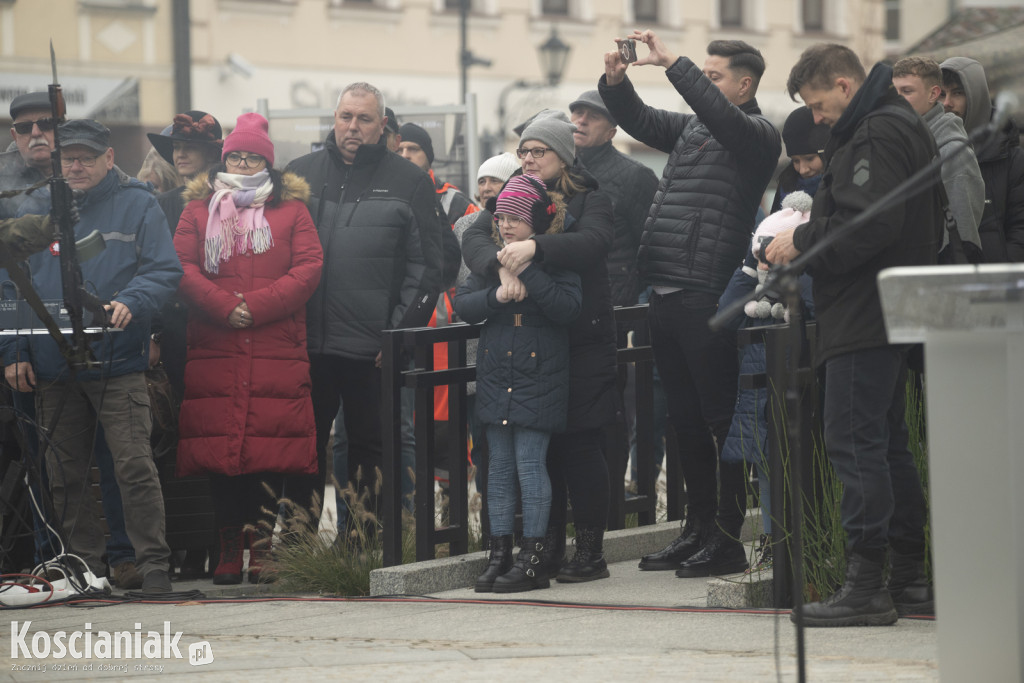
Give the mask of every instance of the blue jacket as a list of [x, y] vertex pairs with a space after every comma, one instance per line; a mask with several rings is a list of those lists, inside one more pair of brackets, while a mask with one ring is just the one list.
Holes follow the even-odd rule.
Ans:
[[[153, 316], [175, 291], [182, 274], [163, 212], [146, 185], [112, 169], [100, 183], [78, 200], [80, 220], [74, 227], [77, 240], [97, 229], [104, 236], [105, 248], [99, 255], [81, 264], [84, 286], [103, 301], [116, 300], [126, 305], [132, 313], [132, 320], [123, 331], [110, 333], [90, 347], [103, 368], [79, 373], [77, 379], [90, 380], [142, 371], [148, 367], [150, 323]], [[3, 337], [0, 346], [4, 365], [29, 359], [39, 381], [50, 381], [67, 378], [68, 367], [55, 342], [47, 335]], [[28, 261], [34, 287], [43, 299], [62, 299], [59, 257], [51, 249], [32, 255]]]
[[[581, 313], [582, 297], [579, 275], [569, 270], [555, 269], [545, 270], [542, 265], [532, 264], [519, 274], [530, 295], [521, 302], [498, 303], [495, 292], [499, 283], [497, 275], [484, 276], [473, 274], [460, 286], [454, 304], [461, 319], [471, 323], [485, 321], [477, 352], [477, 374], [476, 407], [479, 420], [484, 424], [510, 424], [550, 432], [565, 431], [569, 394], [569, 325]], [[521, 326], [514, 326], [515, 315], [520, 315]]]

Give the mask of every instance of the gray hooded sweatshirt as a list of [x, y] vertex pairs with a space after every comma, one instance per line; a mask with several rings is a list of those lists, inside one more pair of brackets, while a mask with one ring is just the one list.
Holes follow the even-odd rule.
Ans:
[[[933, 136], [942, 159], [941, 178], [948, 197], [950, 210], [956, 220], [959, 234], [963, 242], [972, 242], [980, 251], [981, 245], [978, 228], [984, 210], [985, 186], [975, 154], [969, 143], [965, 128], [959, 117], [950, 112], [944, 112], [943, 106], [937, 102], [923, 117]], [[948, 242], [948, 235], [943, 232], [943, 248]]]
[[[975, 144], [975, 153], [985, 185], [985, 207], [979, 227], [984, 262], [1024, 262], [1024, 149], [1020, 148], [1017, 126], [1009, 120], [1005, 126], [986, 141]], [[951, 57], [940, 64], [942, 71], [956, 74], [966, 97], [966, 109], [963, 121], [966, 131], [970, 133], [989, 123], [992, 113], [989, 90], [983, 66], [976, 60], [964, 57]]]

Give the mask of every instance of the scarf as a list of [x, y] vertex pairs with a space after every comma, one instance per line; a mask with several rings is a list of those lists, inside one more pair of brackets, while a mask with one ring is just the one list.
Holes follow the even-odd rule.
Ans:
[[217, 273], [221, 262], [226, 262], [234, 254], [243, 254], [250, 250], [257, 254], [266, 252], [273, 244], [271, 229], [264, 216], [264, 205], [272, 192], [272, 182], [267, 169], [250, 176], [222, 172], [218, 173], [212, 185], [214, 191], [209, 203], [209, 214], [205, 244], [205, 268], [208, 272]]

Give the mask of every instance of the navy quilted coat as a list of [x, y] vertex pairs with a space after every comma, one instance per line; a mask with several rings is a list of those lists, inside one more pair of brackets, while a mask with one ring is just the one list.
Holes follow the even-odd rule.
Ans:
[[[476, 411], [480, 423], [524, 426], [547, 432], [562, 432], [566, 426], [569, 390], [569, 324], [580, 314], [582, 299], [579, 275], [569, 270], [554, 270], [547, 272], [539, 264], [531, 264], [519, 275], [530, 295], [521, 302], [498, 303], [495, 294], [499, 282], [497, 276], [471, 275], [458, 291], [454, 305], [461, 319], [471, 323], [484, 322], [477, 353]], [[522, 326], [514, 326], [515, 315], [521, 315]]]

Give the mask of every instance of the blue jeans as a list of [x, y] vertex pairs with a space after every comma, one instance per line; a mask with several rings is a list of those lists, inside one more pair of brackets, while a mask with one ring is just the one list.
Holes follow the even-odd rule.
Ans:
[[841, 508], [842, 524], [848, 536], [847, 552], [882, 551], [889, 545], [904, 553], [923, 550], [927, 512], [919, 475], [908, 446], [908, 434], [905, 417], [906, 350], [900, 347], [888, 346], [842, 354], [825, 362], [826, 377], [824, 415], [825, 441], [830, 461], [844, 486]]
[[551, 503], [551, 485], [546, 466], [546, 456], [550, 433], [519, 426], [492, 425], [486, 427], [489, 451], [488, 490], [487, 500], [492, 536], [513, 535], [516, 502], [515, 497], [515, 479], [517, 472], [522, 498], [524, 538], [542, 538], [546, 532]]

